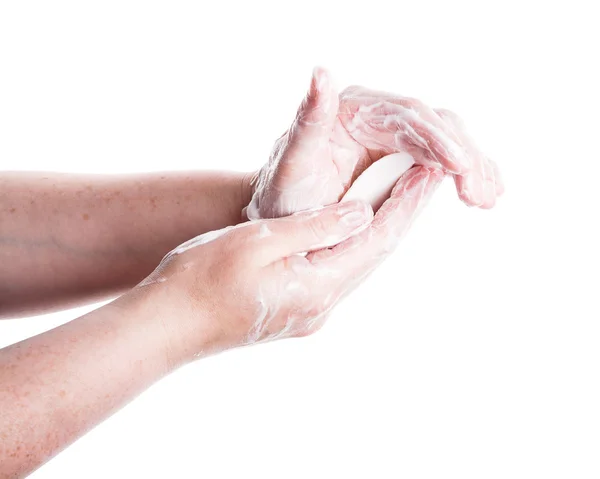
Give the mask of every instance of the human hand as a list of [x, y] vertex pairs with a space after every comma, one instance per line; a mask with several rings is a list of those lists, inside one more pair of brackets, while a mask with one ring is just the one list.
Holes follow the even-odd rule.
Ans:
[[497, 195], [502, 193], [503, 187], [498, 171], [493, 162], [483, 155], [468, 136], [460, 119], [448, 110], [433, 110], [418, 100], [370, 90], [356, 86], [347, 88], [338, 96], [326, 71], [318, 68], [314, 70], [309, 91], [298, 110], [295, 120], [289, 130], [277, 140], [268, 162], [253, 178], [253, 197], [245, 212], [249, 219], [280, 217], [338, 201], [358, 176], [371, 164], [386, 155], [397, 152], [406, 152], [414, 156], [417, 163], [454, 175], [459, 197], [470, 206], [493, 207]]
[[374, 216], [370, 206], [360, 202], [342, 203], [277, 219], [254, 221], [202, 235], [187, 242], [167, 255], [156, 270], [135, 289], [145, 292], [163, 320], [169, 339], [173, 362], [184, 362], [196, 356], [203, 356], [234, 347], [282, 338], [304, 336], [318, 330], [335, 304], [350, 291], [392, 251], [443, 177], [442, 171], [416, 167], [405, 174], [396, 186], [391, 197]]

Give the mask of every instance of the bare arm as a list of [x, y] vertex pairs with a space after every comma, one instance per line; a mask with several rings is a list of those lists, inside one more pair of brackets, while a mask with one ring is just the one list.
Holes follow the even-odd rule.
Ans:
[[171, 370], [195, 359], [229, 349], [283, 338], [305, 336], [319, 330], [336, 303], [351, 291], [391, 252], [442, 179], [441, 172], [415, 167], [399, 181], [391, 196], [374, 217], [370, 206], [354, 200], [285, 218], [250, 222], [194, 238], [172, 251], [144, 281], [112, 303], [56, 329], [0, 350], [0, 478], [20, 477], [32, 471]]
[[33, 315], [109, 297], [133, 286], [148, 274], [166, 253], [181, 242], [202, 233], [239, 223], [241, 219], [241, 211], [250, 201], [249, 175], [229, 172], [201, 172], [163, 173], [123, 176], [104, 176], [6, 172], [0, 175], [0, 318]]
[[168, 339], [161, 322], [152, 311], [138, 300], [119, 300], [62, 326], [40, 335], [0, 350], [0, 478], [24, 477], [168, 372], [170, 368], [165, 349]]

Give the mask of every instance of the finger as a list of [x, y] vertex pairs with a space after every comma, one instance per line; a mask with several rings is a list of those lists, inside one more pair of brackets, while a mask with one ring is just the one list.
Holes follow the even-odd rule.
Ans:
[[489, 162], [493, 170], [494, 174], [496, 193], [497, 196], [501, 196], [504, 192], [504, 184], [502, 176], [496, 163], [492, 160], [488, 158], [488, 162]]
[[[497, 190], [497, 182], [496, 177], [497, 169], [478, 147], [467, 132], [465, 124], [460, 117], [450, 110], [442, 109], [436, 109], [438, 115], [451, 125], [460, 139], [468, 154], [472, 160], [472, 170], [455, 177], [455, 182], [459, 196], [463, 202], [470, 206], [478, 206], [482, 208], [491, 208], [496, 204]], [[501, 183], [499, 175], [498, 178]]]
[[485, 157], [485, 161], [483, 164], [483, 199], [482, 204], [479, 206], [484, 209], [489, 209], [494, 207], [496, 203], [496, 186], [494, 176], [494, 171], [489, 161]]
[[320, 147], [327, 144], [332, 133], [338, 109], [338, 96], [332, 83], [329, 73], [321, 67], [316, 67], [313, 72], [309, 90], [298, 111], [289, 135], [289, 145], [294, 148], [295, 158], [303, 159]]
[[484, 202], [484, 188], [483, 169], [484, 165], [480, 162], [475, 162], [473, 170], [463, 175], [454, 175], [454, 179], [458, 195], [463, 202], [469, 206], [481, 206]]
[[482, 153], [474, 144], [470, 137], [467, 136], [465, 126], [463, 121], [458, 115], [451, 111], [446, 109], [437, 109], [436, 111], [439, 116], [447, 122], [449, 126], [453, 128], [455, 132], [461, 139], [472, 161], [472, 166], [470, 170], [454, 177], [455, 183], [459, 197], [463, 202], [470, 206], [482, 206], [486, 201], [485, 166], [486, 160]]
[[374, 218], [370, 226], [364, 231], [329, 250], [321, 251], [308, 255], [307, 259], [316, 267], [342, 272], [340, 278], [361, 278], [368, 273], [384, 258], [394, 250], [402, 237], [409, 229], [413, 222], [444, 178], [444, 174], [439, 170], [418, 166], [411, 169], [399, 180], [390, 197], [383, 205]]
[[296, 254], [333, 246], [364, 230], [370, 223], [373, 217], [373, 212], [369, 204], [360, 201], [352, 201], [345, 203], [340, 203], [315, 210], [299, 213], [283, 218], [260, 221], [254, 227], [258, 236], [262, 236], [259, 247], [255, 253], [258, 257], [258, 261], [264, 264], [269, 264], [280, 259]]
[[408, 145], [422, 148], [448, 172], [461, 173], [470, 170], [470, 159], [465, 153], [459, 139], [452, 128], [429, 107], [417, 99], [404, 97], [353, 87], [342, 92], [340, 107], [340, 118], [350, 135], [366, 147], [370, 149], [388, 148], [389, 152], [405, 149]]

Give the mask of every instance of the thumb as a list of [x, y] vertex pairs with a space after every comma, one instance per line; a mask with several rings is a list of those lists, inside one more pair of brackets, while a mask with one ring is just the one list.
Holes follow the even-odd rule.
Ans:
[[309, 90], [298, 110], [290, 132], [289, 141], [291, 145], [299, 148], [300, 155], [311, 151], [328, 140], [332, 132], [338, 111], [339, 101], [337, 93], [334, 88], [329, 74], [326, 70], [320, 67], [316, 67], [313, 72]]
[[263, 234], [260, 248], [256, 253], [261, 256], [260, 261], [268, 264], [294, 254], [312, 251], [333, 246], [343, 241], [367, 228], [373, 217], [373, 211], [369, 204], [360, 201], [349, 201], [314, 210], [306, 211], [282, 218], [260, 221], [261, 225], [259, 229], [263, 232], [269, 230], [269, 235]]

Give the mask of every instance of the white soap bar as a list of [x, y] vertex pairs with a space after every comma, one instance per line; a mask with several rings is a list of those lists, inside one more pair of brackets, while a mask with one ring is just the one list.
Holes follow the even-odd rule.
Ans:
[[414, 160], [410, 154], [406, 153], [395, 153], [386, 156], [376, 161], [370, 166], [357, 178], [343, 197], [341, 201], [343, 202], [351, 200], [361, 200], [370, 203], [375, 213], [389, 197], [393, 188], [396, 183], [405, 172], [413, 166]]

